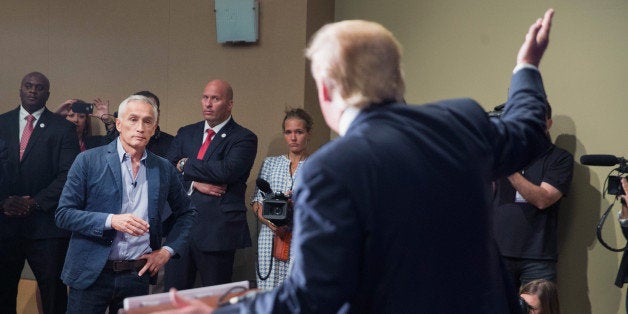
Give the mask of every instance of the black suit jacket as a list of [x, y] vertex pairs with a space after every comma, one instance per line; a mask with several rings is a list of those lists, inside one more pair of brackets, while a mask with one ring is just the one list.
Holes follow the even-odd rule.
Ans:
[[472, 99], [457, 99], [421, 106], [397, 104], [373, 104], [359, 113], [344, 136], [325, 145], [308, 159], [297, 176], [293, 197], [295, 212], [292, 246], [295, 261], [287, 280], [278, 288], [230, 308], [219, 308], [214, 312], [292, 313], [509, 313], [518, 311], [513, 287], [508, 284], [491, 232], [490, 215], [490, 183], [497, 177], [510, 174], [529, 162], [549, 145], [544, 129], [545, 95], [540, 75], [537, 71], [524, 69], [513, 76], [508, 103], [501, 119], [489, 119], [483, 109]]
[[246, 206], [245, 199], [246, 183], [256, 156], [257, 148], [257, 138], [255, 134], [238, 124], [232, 119], [216, 134], [204, 156], [203, 160], [197, 160], [196, 156], [203, 142], [204, 121], [183, 127], [178, 131], [167, 158], [174, 164], [184, 157], [188, 157], [184, 170], [184, 186], [188, 190], [192, 181], [208, 183], [219, 185], [227, 184], [226, 193], [220, 197], [207, 195], [195, 190], [190, 196], [198, 211], [197, 222], [192, 231], [192, 240], [195, 246], [204, 251], [214, 251], [231, 250], [251, 246], [250, 234], [246, 218]]
[[54, 222], [54, 213], [69, 169], [74, 159], [79, 152], [78, 140], [75, 126], [64, 118], [45, 109], [35, 127], [21, 161], [19, 155], [19, 111], [19, 107], [0, 116], [0, 138], [6, 142], [8, 147], [8, 190], [6, 195], [29, 196], [34, 197], [40, 208], [27, 217], [23, 218], [14, 218], [0, 214], [0, 239], [18, 236], [35, 239], [62, 237], [68, 237], [68, 232], [58, 228]]
[[0, 138], [0, 201], [7, 197], [6, 193], [8, 192], [7, 181], [8, 183], [8, 149], [5, 141]]

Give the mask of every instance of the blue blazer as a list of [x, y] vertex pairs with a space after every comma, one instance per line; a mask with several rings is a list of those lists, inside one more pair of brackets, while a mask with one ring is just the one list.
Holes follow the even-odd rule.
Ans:
[[[508, 103], [501, 119], [490, 119], [481, 107], [472, 99], [456, 99], [420, 106], [397, 104], [373, 104], [361, 112], [351, 124], [346, 134], [323, 147], [310, 157], [298, 176], [295, 192], [294, 263], [292, 271], [284, 284], [272, 292], [260, 295], [252, 302], [236, 305], [257, 313], [331, 313], [342, 312], [365, 313], [508, 313], [517, 311], [515, 289], [508, 281], [491, 233], [490, 214], [490, 183], [496, 177], [512, 173], [527, 163], [550, 144], [544, 132], [545, 94], [538, 70], [521, 70], [513, 76]], [[215, 313], [232, 311], [228, 308]]]
[[202, 251], [215, 251], [232, 250], [251, 246], [250, 234], [246, 218], [247, 209], [245, 200], [246, 182], [248, 178], [257, 153], [257, 136], [249, 130], [239, 125], [232, 119], [215, 135], [202, 160], [195, 159], [203, 141], [204, 121], [182, 127], [178, 131], [168, 153], [168, 159], [174, 164], [184, 157], [188, 157], [183, 173], [184, 185], [188, 190], [192, 181], [216, 184], [227, 184], [226, 193], [220, 197], [206, 195], [195, 190], [190, 197], [198, 210], [197, 224], [193, 227], [192, 238], [193, 244]]
[[[90, 286], [100, 274], [109, 256], [116, 230], [104, 230], [105, 224], [108, 214], [120, 214], [122, 201], [122, 184], [121, 165], [116, 146], [118, 141], [114, 141], [107, 145], [88, 150], [78, 155], [69, 172], [55, 216], [57, 225], [72, 232], [69, 246], [61, 278], [69, 286], [79, 289], [84, 289]], [[151, 250], [156, 250], [162, 247], [162, 236], [161, 223], [166, 201], [171, 206], [174, 222], [171, 237], [163, 244], [172, 248], [175, 253], [180, 252], [187, 243], [190, 230], [194, 222], [196, 212], [179, 179], [176, 169], [166, 160], [147, 151], [147, 157], [145, 161], [148, 190], [148, 218]]]
[[7, 173], [6, 182], [7, 190], [0, 194], [0, 203], [7, 196], [13, 195], [34, 197], [40, 208], [27, 217], [21, 218], [10, 217], [0, 214], [0, 239], [19, 237], [34, 239], [57, 238], [67, 238], [70, 233], [57, 227], [54, 221], [54, 213], [69, 169], [80, 150], [75, 126], [64, 118], [45, 109], [34, 127], [34, 129], [21, 161], [19, 155], [20, 146], [19, 131], [19, 115], [20, 107], [0, 115], [0, 139], [4, 140], [7, 147], [8, 156], [6, 162]]

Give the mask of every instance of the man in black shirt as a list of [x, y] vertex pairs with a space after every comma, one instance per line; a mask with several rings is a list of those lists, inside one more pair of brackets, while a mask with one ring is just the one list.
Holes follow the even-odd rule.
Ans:
[[[570, 187], [573, 173], [573, 156], [568, 152], [552, 144], [541, 156], [518, 172], [496, 181], [494, 205], [495, 210], [494, 223], [494, 233], [502, 256], [517, 288], [535, 279], [544, 279], [556, 282], [557, 242], [557, 220], [560, 201], [567, 193]], [[546, 118], [546, 129], [549, 130], [552, 124], [551, 113], [551, 107], [547, 103]]]

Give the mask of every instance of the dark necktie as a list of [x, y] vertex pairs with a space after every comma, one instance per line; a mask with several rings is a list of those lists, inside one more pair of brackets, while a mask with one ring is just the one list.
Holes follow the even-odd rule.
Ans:
[[20, 161], [22, 158], [24, 153], [27, 146], [29, 140], [34, 129], [33, 124], [34, 120], [35, 122], [35, 118], [33, 115], [29, 115], [25, 118], [27, 121], [27, 123], [23, 131], [23, 132], [20, 143]]
[[197, 159], [202, 160], [204, 156], [206, 151], [210, 144], [212, 139], [212, 136], [216, 133], [211, 129], [207, 129], [207, 136], [202, 145], [197, 155]]

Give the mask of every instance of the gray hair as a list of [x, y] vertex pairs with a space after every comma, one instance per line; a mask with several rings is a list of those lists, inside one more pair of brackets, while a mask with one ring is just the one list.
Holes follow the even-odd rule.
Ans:
[[122, 117], [126, 110], [128, 103], [132, 101], [138, 101], [146, 103], [152, 106], [155, 117], [155, 120], [159, 119], [158, 118], [158, 110], [157, 106], [153, 100], [147, 97], [140, 95], [132, 95], [127, 98], [121, 102], [118, 108], [118, 117]]

